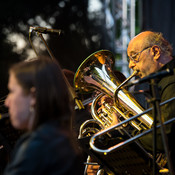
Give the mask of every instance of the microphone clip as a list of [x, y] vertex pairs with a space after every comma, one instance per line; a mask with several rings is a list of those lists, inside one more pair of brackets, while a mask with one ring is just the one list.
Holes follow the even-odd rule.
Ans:
[[30, 26], [29, 31], [29, 33], [33, 32], [33, 31], [38, 33], [47, 34], [51, 33], [52, 34], [59, 34], [59, 36], [62, 32], [63, 34], [63, 31], [59, 29], [51, 29], [44, 27], [36, 27]]

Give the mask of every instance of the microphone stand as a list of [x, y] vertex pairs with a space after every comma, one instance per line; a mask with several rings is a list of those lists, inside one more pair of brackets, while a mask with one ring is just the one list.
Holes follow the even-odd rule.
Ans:
[[[72, 87], [71, 86], [64, 73], [62, 72], [63, 77], [67, 86], [69, 91], [72, 98], [76, 104], [78, 106], [79, 110], [84, 109], [84, 105], [83, 105], [81, 100], [79, 100], [77, 94], [75, 92], [74, 88]], [[43, 36], [40, 32], [37, 32], [37, 34], [41, 39], [44, 43], [49, 54], [52, 60], [56, 59], [55, 58], [52, 52], [49, 48]], [[38, 56], [38, 55], [35, 49], [34, 50], [35, 52], [37, 56]], [[31, 32], [29, 32], [29, 37], [31, 36]]]
[[[72, 96], [72, 98], [75, 102], [79, 109], [79, 110], [84, 109], [84, 107], [81, 100], [79, 100], [77, 94], [76, 95], [75, 91], [73, 87], [72, 88], [66, 77], [64, 73], [62, 72], [64, 80], [65, 80], [67, 86], [71, 96]], [[40, 38], [41, 38], [45, 45], [49, 54], [53, 61], [55, 58], [53, 54], [49, 48], [46, 42], [41, 33], [37, 32]]]
[[44, 43], [49, 54], [53, 61], [55, 58], [53, 54], [49, 48], [42, 34], [38, 32], [37, 33], [38, 35]]
[[153, 127], [153, 174], [156, 175], [157, 173], [156, 159], [157, 147], [157, 129], [156, 131], [157, 118], [158, 116], [158, 121], [160, 122], [160, 126], [162, 139], [165, 152], [165, 153], [167, 157], [168, 166], [170, 175], [173, 175], [172, 163], [170, 159], [170, 157], [168, 151], [168, 144], [167, 137], [165, 133], [165, 130], [163, 122], [161, 117], [160, 104], [160, 97], [159, 90], [157, 84], [154, 79], [150, 79], [150, 87], [152, 94], [152, 99], [149, 101], [152, 103], [153, 107], [153, 120], [154, 118]]

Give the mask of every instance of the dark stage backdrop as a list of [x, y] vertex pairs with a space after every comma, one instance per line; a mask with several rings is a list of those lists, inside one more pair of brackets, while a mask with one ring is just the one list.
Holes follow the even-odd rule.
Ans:
[[172, 45], [174, 49], [173, 55], [174, 54], [175, 56], [175, 1], [173, 0], [143, 0], [143, 7], [142, 14], [143, 16], [142, 31], [145, 30], [150, 30], [158, 32], [162, 32], [164, 36]]

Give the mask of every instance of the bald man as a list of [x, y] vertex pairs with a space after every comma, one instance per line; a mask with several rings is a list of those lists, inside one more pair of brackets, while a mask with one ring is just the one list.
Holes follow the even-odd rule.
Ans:
[[[150, 31], [146, 31], [139, 34], [132, 39], [129, 43], [127, 51], [129, 59], [129, 68], [133, 69], [138, 71], [138, 75], [142, 78], [149, 75], [149, 74], [164, 70], [168, 68], [175, 70], [175, 60], [172, 55], [172, 47], [168, 41], [163, 37], [161, 33], [154, 32]], [[156, 79], [157, 86], [160, 87], [160, 92], [161, 102], [169, 99], [175, 96], [175, 74], [167, 77]], [[164, 122], [165, 121], [175, 117], [175, 101], [167, 104], [161, 108], [161, 116]], [[174, 157], [174, 149], [175, 149], [173, 141], [175, 134], [173, 124], [166, 126], [166, 132], [168, 139], [169, 146], [169, 150], [173, 163], [175, 163]], [[151, 133], [141, 139], [141, 141], [147, 150], [152, 151], [153, 139]], [[164, 148], [162, 142], [160, 131], [158, 131], [157, 142], [157, 146], [158, 152], [164, 152]]]
[[129, 44], [128, 47], [127, 51], [129, 59], [129, 68], [140, 71], [138, 75], [142, 78], [161, 69], [164, 65], [168, 63], [173, 59], [172, 54], [172, 48], [170, 44], [163, 38], [161, 33], [159, 33], [148, 31], [146, 31], [139, 34], [132, 39]]

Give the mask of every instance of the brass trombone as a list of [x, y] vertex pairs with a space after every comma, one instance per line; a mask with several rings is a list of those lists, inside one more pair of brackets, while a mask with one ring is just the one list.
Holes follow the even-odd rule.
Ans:
[[[125, 141], [121, 143], [119, 143], [106, 149], [101, 149], [95, 146], [95, 139], [96, 141], [97, 137], [99, 137], [107, 133], [112, 131], [112, 130], [116, 129], [124, 124], [129, 122], [139, 117], [139, 116], [149, 112], [153, 109], [151, 108], [150, 108], [146, 110], [140, 114], [134, 116], [129, 118], [129, 119], [123, 121], [118, 124], [114, 125], [109, 128], [105, 129], [101, 131], [100, 131], [92, 136], [89, 143], [91, 148], [95, 151], [101, 154], [106, 154], [111, 152], [123, 146], [128, 144], [149, 133], [154, 129], [151, 128], [149, 129], [144, 131], [141, 133], [137, 135], [132, 137]], [[160, 104], [160, 106], [165, 105], [165, 104], [170, 102], [174, 100], [175, 100], [175, 97], [172, 97], [172, 98], [165, 101]], [[173, 118], [169, 120], [164, 122], [164, 126], [165, 125], [172, 123], [174, 120], [175, 122], [175, 118]], [[156, 127], [158, 128], [161, 126], [159, 125]]]

